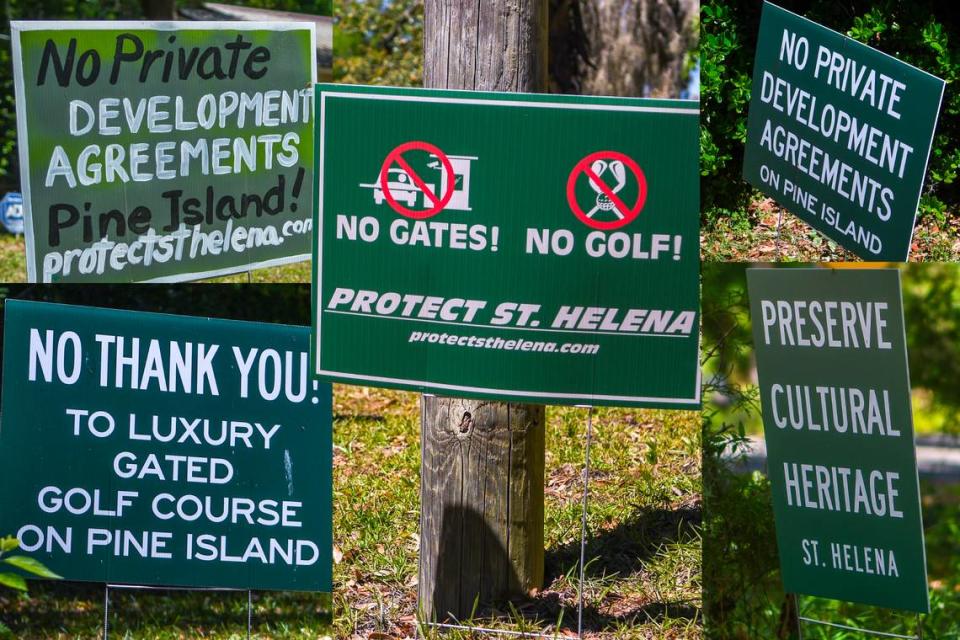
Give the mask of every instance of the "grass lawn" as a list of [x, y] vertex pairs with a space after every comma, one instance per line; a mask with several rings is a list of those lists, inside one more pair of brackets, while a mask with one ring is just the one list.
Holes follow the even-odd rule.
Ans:
[[[701, 260], [706, 261], [729, 262], [765, 262], [784, 261], [807, 262], [833, 262], [859, 260], [856, 256], [829, 239], [789, 212], [777, 206], [773, 200], [759, 196], [748, 208], [747, 213], [750, 223], [737, 225], [723, 218], [709, 227], [701, 228]], [[909, 261], [960, 261], [960, 219], [950, 216], [942, 227], [929, 217], [921, 219], [915, 229]], [[779, 242], [777, 233], [778, 221], [780, 221]]]
[[[700, 413], [694, 412], [607, 410], [595, 410], [585, 601], [585, 629], [591, 638], [693, 640], [700, 639]], [[329, 623], [329, 595], [254, 593], [254, 637], [284, 639], [413, 637], [416, 627], [415, 604], [417, 579], [419, 496], [419, 413], [417, 394], [336, 384], [334, 394], [334, 583], [332, 628]], [[527, 629], [554, 623], [562, 616], [560, 636], [575, 635], [580, 523], [580, 489], [586, 409], [548, 408], [546, 468], [546, 588], [485, 624]], [[246, 593], [117, 592], [112, 599], [112, 638], [239, 639], [246, 635]], [[102, 618], [103, 586], [34, 582], [29, 597], [0, 591], [0, 618], [14, 630], [14, 638], [97, 638]], [[478, 637], [452, 632], [447, 638]]]
[[[246, 272], [234, 275], [208, 279], [209, 282], [225, 282], [244, 283], [249, 281], [257, 283], [300, 282], [310, 282], [311, 276], [311, 261], [256, 270], [248, 275]], [[0, 233], [0, 283], [27, 282], [26, 266], [25, 242], [23, 236], [15, 236], [5, 233]]]
[[21, 282], [26, 282], [27, 276], [26, 271], [25, 248], [25, 240], [23, 235], [16, 236], [0, 231], [0, 283]]

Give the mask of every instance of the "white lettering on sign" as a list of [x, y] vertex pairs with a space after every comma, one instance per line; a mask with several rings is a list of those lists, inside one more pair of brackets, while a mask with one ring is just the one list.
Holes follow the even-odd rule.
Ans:
[[691, 311], [675, 312], [671, 310], [625, 309], [600, 307], [562, 306], [551, 326], [555, 328], [561, 328], [591, 331], [595, 330], [628, 333], [652, 333], [690, 335], [694, 329], [696, 314]]
[[765, 344], [771, 345], [812, 348], [889, 349], [893, 347], [887, 335], [887, 322], [888, 304], [884, 302], [797, 300], [765, 300], [760, 303], [764, 340]]
[[187, 522], [202, 520], [213, 523], [222, 523], [299, 528], [303, 524], [297, 519], [297, 512], [303, 505], [298, 501], [279, 501], [272, 499], [255, 500], [243, 497], [228, 497], [218, 498], [188, 494], [177, 497], [169, 493], [160, 493], [155, 496], [151, 504], [151, 510], [157, 519], [168, 520], [175, 518]]
[[321, 556], [316, 544], [309, 540], [281, 540], [274, 538], [267, 539], [265, 543], [255, 536], [241, 549], [232, 547], [230, 539], [226, 536], [216, 536], [208, 534], [187, 534], [187, 558], [202, 561], [214, 561], [240, 563], [248, 563], [252, 561], [258, 561], [264, 564], [274, 564], [280, 561], [287, 565], [308, 566], [316, 563]]
[[73, 549], [73, 527], [67, 527], [59, 531], [55, 526], [49, 525], [44, 529], [34, 524], [27, 524], [18, 529], [16, 536], [21, 550], [28, 552], [32, 552], [42, 549], [47, 553], [60, 552], [70, 554]]
[[[42, 338], [38, 329], [31, 329], [29, 347], [29, 363], [28, 380], [37, 381], [37, 371], [38, 365], [44, 382], [51, 382], [53, 378], [54, 366], [55, 361], [58, 381], [64, 384], [74, 384], [79, 378], [81, 372], [82, 348], [78, 334], [72, 331], [68, 331], [61, 333], [54, 346], [54, 332], [50, 330], [45, 331]], [[69, 353], [70, 361], [66, 360]]]
[[[99, 357], [98, 366], [85, 367], [87, 349], [75, 331], [60, 331], [35, 328], [29, 328], [27, 381], [73, 385], [85, 374], [95, 376], [100, 387], [155, 392], [219, 396], [221, 391], [215, 364], [220, 353], [220, 345], [193, 342], [96, 333], [93, 339], [100, 347], [93, 352]], [[304, 402], [308, 398], [311, 384], [308, 352], [233, 346], [230, 350], [238, 373], [239, 395], [242, 399], [254, 396], [270, 401]], [[67, 414], [74, 418], [74, 435], [78, 435], [81, 425], [100, 438], [112, 432], [112, 416], [103, 412], [69, 409]]]
[[893, 189], [850, 165], [831, 153], [790, 131], [780, 124], [775, 125], [768, 119], [765, 123], [759, 144], [778, 158], [788, 163], [798, 170], [829, 188], [840, 196], [864, 210], [875, 214], [879, 220], [886, 221], [892, 216], [894, 197]]
[[100, 345], [100, 386], [108, 387], [112, 378], [114, 388], [123, 388], [127, 382], [130, 388], [144, 390], [152, 388], [164, 392], [175, 392], [179, 389], [186, 393], [220, 395], [212, 363], [220, 346], [200, 343], [168, 341], [162, 344], [158, 339], [150, 339], [146, 344], [146, 350], [142, 349], [140, 338], [134, 337], [128, 340], [122, 336], [97, 334], [95, 338]]
[[[333, 291], [326, 305], [327, 312], [452, 324], [524, 328], [544, 330], [537, 316], [542, 305], [529, 303], [505, 302], [495, 306], [489, 318], [481, 315], [489, 306], [487, 301], [393, 292], [386, 292], [338, 287]], [[547, 325], [550, 330], [570, 332], [600, 332], [628, 334], [690, 335], [696, 328], [697, 312], [689, 310], [629, 309], [561, 305]]]
[[[398, 246], [407, 246], [495, 252], [499, 249], [499, 227], [479, 224], [454, 223], [435, 220], [413, 220], [399, 216], [389, 224], [387, 237], [391, 243]], [[361, 241], [369, 243], [376, 242], [380, 237], [380, 222], [372, 216], [361, 217], [341, 214], [336, 217], [336, 236], [337, 240]]]
[[[895, 108], [899, 103], [906, 88], [904, 83], [865, 65], [854, 58], [839, 51], [834, 51], [824, 45], [818, 45], [812, 77], [822, 81], [829, 86], [899, 120], [901, 115]], [[792, 31], [783, 29], [778, 59], [789, 64], [799, 71], [806, 70], [810, 47], [808, 39], [804, 36], [799, 37]]]
[[100, 549], [105, 548], [111, 552], [114, 557], [134, 557], [160, 559], [168, 559], [173, 557], [171, 552], [166, 550], [167, 544], [174, 537], [171, 532], [150, 531], [140, 532], [119, 529], [113, 530], [98, 528], [90, 528], [87, 532], [87, 540], [86, 551], [87, 555], [96, 555]]
[[776, 110], [792, 118], [813, 132], [841, 146], [902, 180], [907, 168], [907, 163], [914, 151], [912, 146], [869, 123], [830, 103], [818, 103], [817, 96], [804, 89], [795, 86], [785, 79], [778, 78], [768, 71], [763, 72], [760, 99]]
[[907, 88], [904, 83], [868, 67], [839, 51], [834, 51], [823, 45], [819, 45], [817, 53], [813, 76], [819, 79], [823, 78], [827, 84], [898, 120], [902, 117], [895, 108], [902, 98], [902, 92]]
[[232, 351], [241, 376], [240, 389], [240, 398], [248, 398], [250, 391], [250, 380], [256, 363], [255, 380], [259, 394], [263, 399], [271, 401], [281, 397], [292, 402], [300, 402], [305, 399], [308, 388], [308, 353], [287, 351], [281, 352], [270, 348], [261, 350], [257, 348], [251, 348], [245, 356], [239, 347], [233, 347]]
[[785, 488], [788, 506], [810, 509], [832, 511], [881, 517], [903, 518], [903, 514], [895, 504], [900, 492], [897, 487], [900, 477], [899, 473], [876, 470], [865, 471], [857, 468], [783, 462]]
[[776, 383], [770, 386], [770, 406], [774, 424], [781, 429], [805, 430], [869, 436], [875, 433], [880, 436], [899, 437], [902, 433], [892, 424], [890, 393], [888, 389], [865, 389], [825, 386], [796, 385]]
[[272, 439], [281, 428], [280, 424], [263, 424], [254, 421], [222, 420], [216, 421], [205, 418], [190, 418], [179, 416], [173, 416], [164, 421], [157, 415], [152, 415], [149, 429], [140, 430], [138, 426], [139, 422], [136, 414], [129, 414], [129, 439], [133, 441], [154, 441], [163, 443], [192, 444], [211, 446], [226, 446], [232, 449], [242, 446], [246, 448], [261, 447], [265, 450], [270, 450]]
[[469, 323], [473, 322], [478, 312], [488, 306], [485, 301], [456, 298], [447, 299], [442, 297], [390, 292], [382, 293], [370, 290], [357, 290], [346, 288], [337, 288], [333, 293], [327, 306], [329, 310], [345, 309], [355, 313], [386, 316], [397, 315], [403, 317]]
[[[57, 186], [59, 177], [70, 190], [78, 186], [174, 179], [199, 175], [222, 175], [274, 170], [279, 167], [294, 167], [299, 161], [300, 136], [295, 132], [229, 137], [202, 137], [192, 141], [119, 144], [88, 144], [73, 158], [62, 145], [55, 145], [51, 154], [44, 185], [49, 188]], [[182, 96], [157, 95], [146, 98], [102, 98], [94, 105], [79, 99], [70, 100], [68, 111], [68, 133], [75, 137], [162, 134], [185, 131], [240, 130], [251, 127], [261, 129], [308, 123], [311, 114], [312, 88], [288, 91], [272, 90], [252, 93], [228, 91], [218, 95], [205, 94], [190, 108]], [[144, 166], [154, 166], [154, 171], [145, 170]]]
[[212, 484], [228, 484], [234, 475], [234, 468], [230, 462], [221, 458], [210, 458], [202, 456], [189, 456], [172, 454], [160, 455], [149, 453], [141, 459], [132, 452], [124, 451], [117, 454], [114, 458], [113, 470], [117, 477], [124, 479], [135, 478], [139, 480], [150, 478], [160, 481]]
[[894, 551], [889, 549], [832, 542], [830, 546], [830, 556], [833, 569], [862, 574], [896, 577], [900, 576]]
[[[647, 234], [618, 231], [610, 232], [597, 230], [589, 233], [583, 239], [582, 251], [591, 258], [601, 258], [608, 257], [616, 259], [649, 260], [671, 259], [679, 261], [682, 256], [682, 236], [671, 234]], [[576, 245], [575, 235], [569, 230], [565, 229], [552, 230], [548, 229], [528, 228], [526, 234], [525, 252], [529, 254], [566, 256], [571, 254]]]
[[100, 517], [123, 517], [125, 508], [133, 506], [133, 499], [139, 496], [138, 491], [116, 491], [114, 501], [108, 506], [99, 489], [89, 491], [80, 487], [71, 488], [64, 491], [55, 486], [46, 486], [40, 490], [37, 496], [37, 502], [40, 509], [45, 513], [58, 513], [61, 509], [73, 515], [83, 515], [88, 513]]

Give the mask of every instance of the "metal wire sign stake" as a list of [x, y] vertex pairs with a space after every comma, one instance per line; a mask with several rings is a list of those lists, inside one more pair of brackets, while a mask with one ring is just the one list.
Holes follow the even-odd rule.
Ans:
[[[223, 592], [235, 592], [244, 591], [242, 589], [207, 587], [172, 587], [137, 585], [116, 584], [104, 583], [103, 640], [109, 640], [109, 620], [110, 588], [143, 591], [200, 591]], [[247, 589], [247, 640], [250, 640], [252, 632], [252, 590]]]
[[781, 231], [783, 216], [783, 209], [778, 207], [778, 216], [775, 237], [775, 261], [779, 262], [781, 258]]
[[583, 614], [585, 571], [586, 539], [587, 534], [588, 490], [590, 462], [590, 448], [592, 437], [592, 420], [593, 408], [591, 405], [588, 409], [583, 480], [582, 513], [579, 578], [578, 617], [578, 638], [583, 639]]
[[909, 635], [882, 631], [819, 620], [801, 615], [799, 594], [792, 594], [795, 602], [797, 617], [797, 624], [798, 640], [803, 640], [802, 626], [804, 622], [839, 629], [858, 632], [879, 637], [894, 638], [905, 640], [923, 640], [921, 617], [919, 613], [916, 614], [916, 633]]

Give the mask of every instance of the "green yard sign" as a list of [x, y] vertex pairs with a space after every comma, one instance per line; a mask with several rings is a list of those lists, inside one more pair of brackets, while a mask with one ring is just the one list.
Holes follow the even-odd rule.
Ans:
[[743, 172], [746, 180], [831, 239], [868, 261], [905, 261], [909, 253], [916, 215], [945, 83], [938, 78], [875, 49], [765, 1], [757, 44]]
[[316, 81], [314, 24], [310, 23], [122, 22], [12, 22], [12, 36], [19, 150], [24, 208], [28, 279], [32, 282], [94, 282], [177, 281], [220, 275], [309, 259], [312, 235], [313, 100], [312, 83]]
[[311, 379], [308, 328], [8, 300], [4, 316], [0, 466], [4, 471], [4, 488], [0, 495], [0, 531], [18, 536], [21, 549], [66, 579], [145, 585], [315, 591], [331, 591], [332, 549], [331, 387]]
[[929, 612], [924, 543], [899, 276], [898, 270], [750, 269], [747, 274], [756, 359], [782, 579], [786, 591], [919, 612]]
[[571, 404], [698, 408], [699, 243], [698, 102], [317, 85], [318, 205], [316, 217], [314, 351], [315, 371], [327, 379], [456, 395]]

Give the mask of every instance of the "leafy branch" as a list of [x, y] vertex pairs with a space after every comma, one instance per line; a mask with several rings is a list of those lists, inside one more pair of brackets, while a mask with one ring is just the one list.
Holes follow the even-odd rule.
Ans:
[[[19, 541], [11, 535], [0, 539], [0, 562], [4, 563], [34, 576], [51, 579], [62, 579], [59, 575], [50, 570], [36, 559], [22, 555], [8, 555], [19, 547]], [[27, 591], [26, 579], [22, 574], [13, 572], [0, 572], [0, 585], [21, 591]]]

